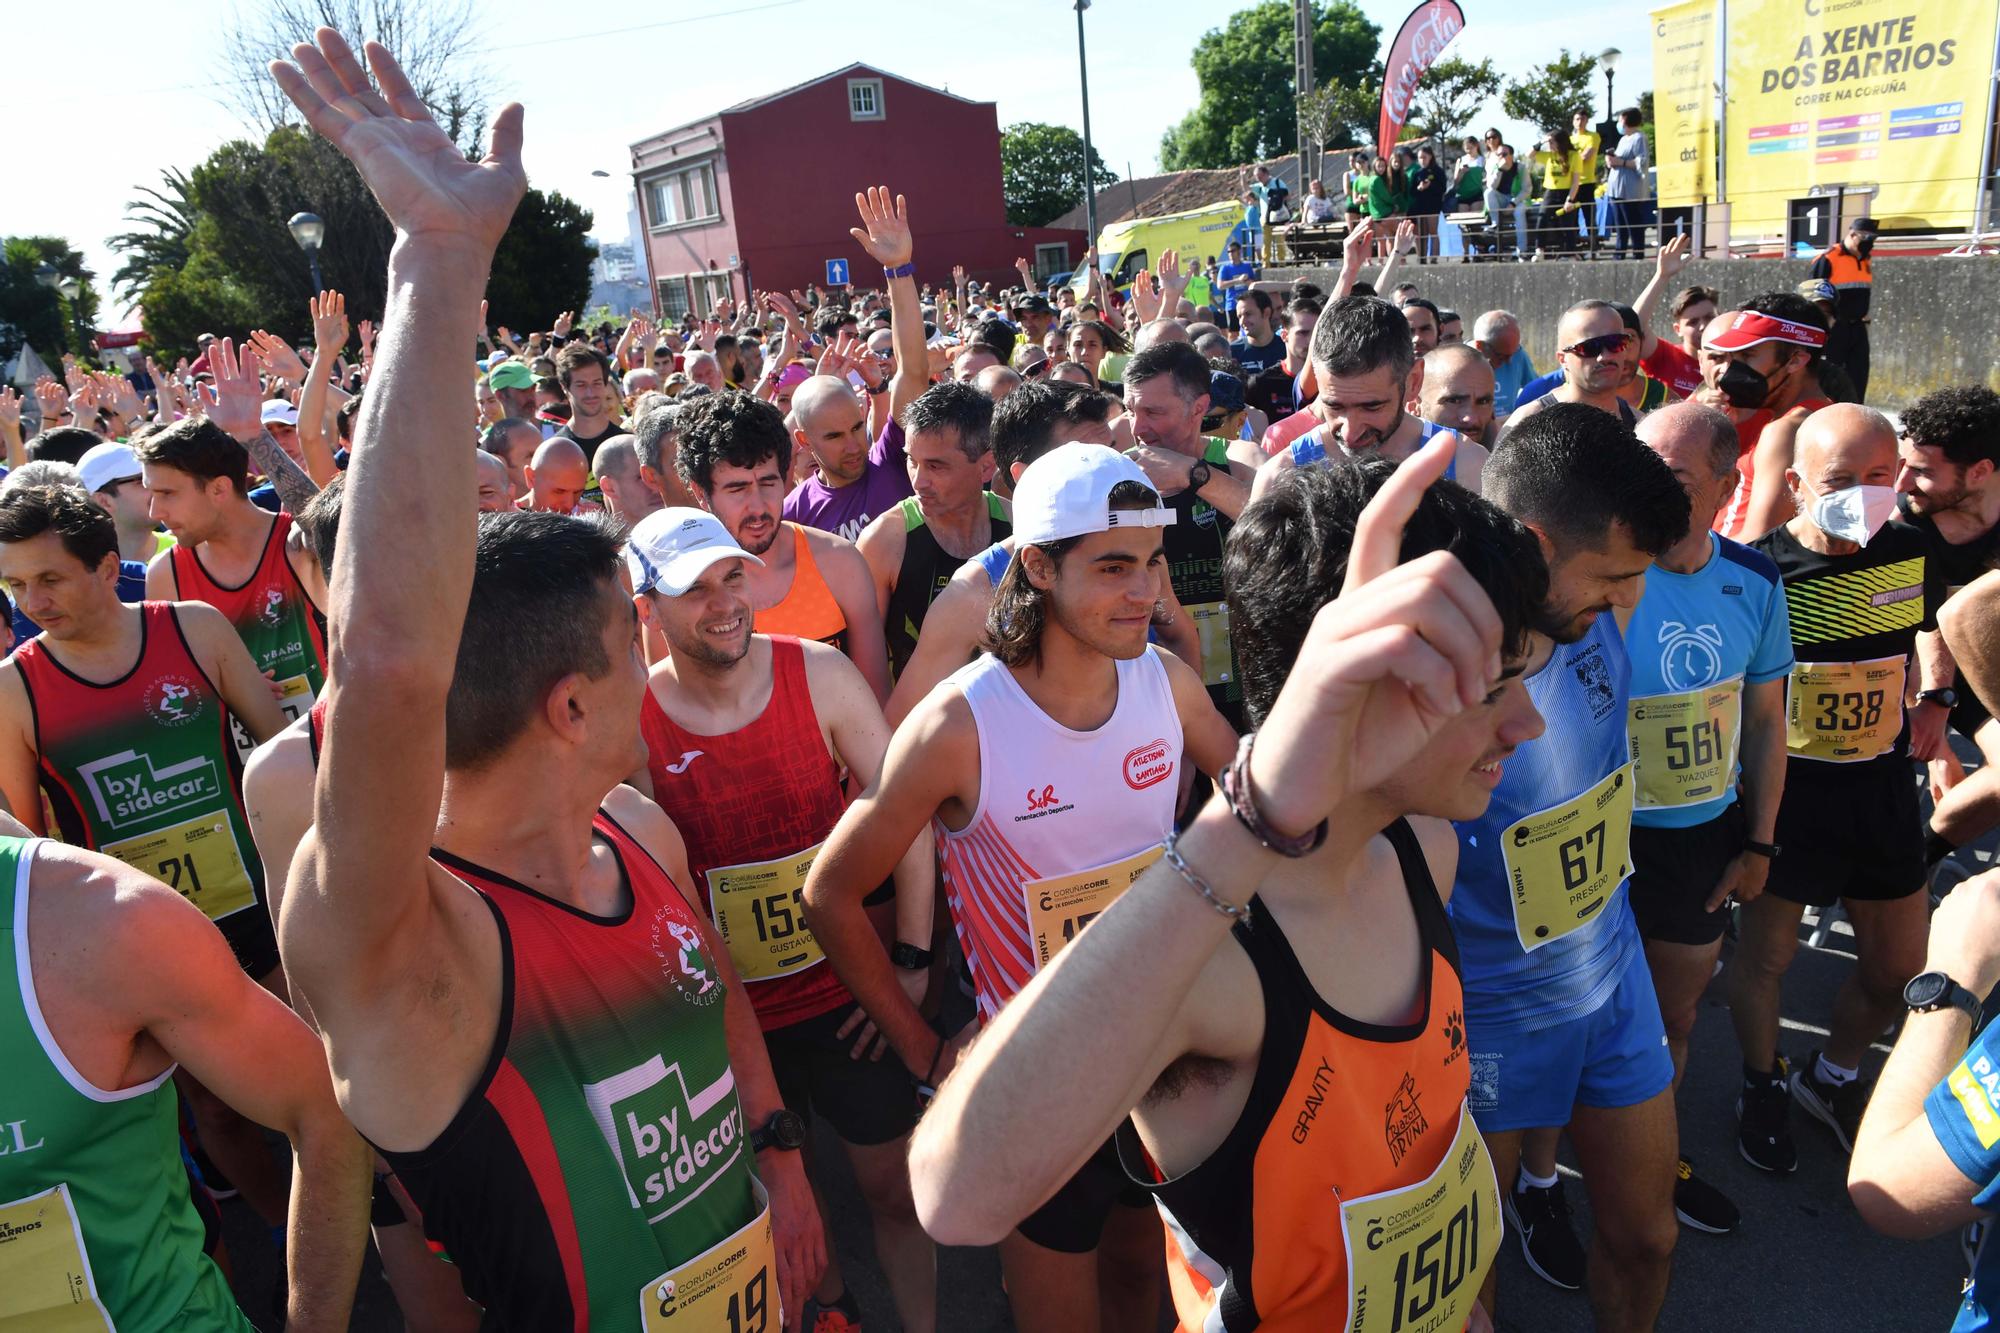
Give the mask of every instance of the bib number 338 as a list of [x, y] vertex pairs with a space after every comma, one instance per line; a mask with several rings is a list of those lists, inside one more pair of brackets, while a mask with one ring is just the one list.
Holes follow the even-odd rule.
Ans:
[[1633, 766], [1629, 762], [1574, 798], [1518, 820], [1502, 833], [1502, 846], [1519, 942], [1530, 953], [1581, 928], [1597, 916], [1629, 873], [1629, 850], [1634, 800]]

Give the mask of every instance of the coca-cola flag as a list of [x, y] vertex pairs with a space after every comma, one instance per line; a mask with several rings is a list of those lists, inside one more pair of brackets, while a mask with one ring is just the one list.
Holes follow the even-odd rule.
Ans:
[[1388, 155], [1397, 142], [1420, 78], [1465, 24], [1463, 12], [1456, 0], [1427, 0], [1412, 11], [1399, 30], [1386, 59], [1376, 151]]

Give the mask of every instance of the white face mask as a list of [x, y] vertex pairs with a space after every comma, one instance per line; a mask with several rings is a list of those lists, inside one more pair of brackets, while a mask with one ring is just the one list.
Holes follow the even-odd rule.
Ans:
[[1809, 520], [1829, 536], [1865, 546], [1897, 512], [1897, 492], [1890, 486], [1860, 485], [1822, 494], [1813, 499], [1808, 509]]

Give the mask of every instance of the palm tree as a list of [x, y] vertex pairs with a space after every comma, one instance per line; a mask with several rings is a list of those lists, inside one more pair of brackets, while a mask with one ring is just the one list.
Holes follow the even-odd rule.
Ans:
[[141, 197], [126, 204], [125, 215], [138, 229], [110, 237], [107, 243], [124, 257], [111, 282], [124, 298], [136, 303], [157, 272], [184, 268], [191, 256], [191, 236], [198, 212], [189, 195], [190, 180], [179, 168], [167, 168], [163, 174], [163, 188], [138, 187]]

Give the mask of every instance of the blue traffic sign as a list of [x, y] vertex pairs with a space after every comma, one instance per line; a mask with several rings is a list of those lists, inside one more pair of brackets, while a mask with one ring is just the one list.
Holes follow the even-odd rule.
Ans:
[[849, 281], [849, 269], [848, 262], [844, 259], [828, 259], [825, 264], [826, 272], [826, 283], [830, 286], [846, 286]]

